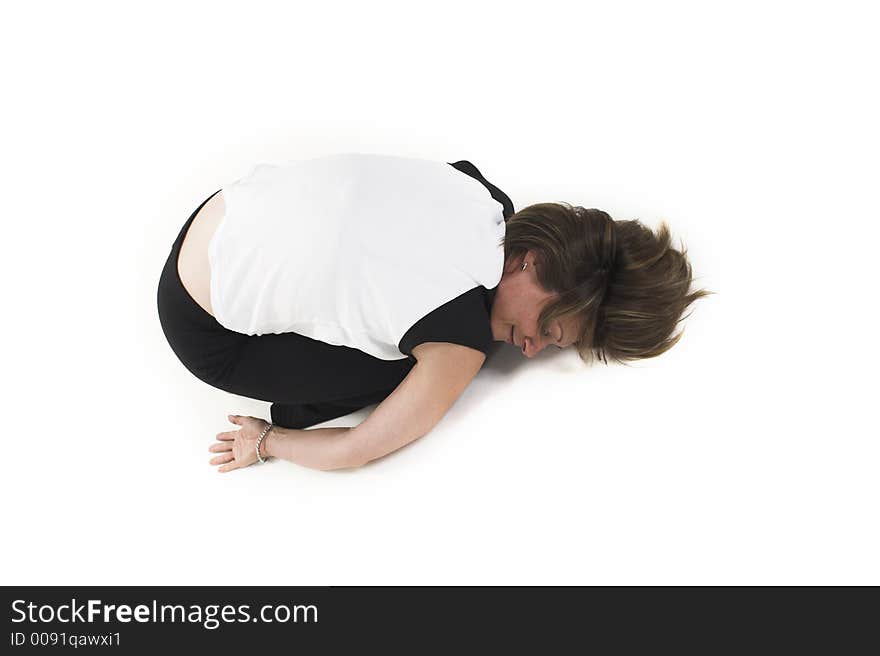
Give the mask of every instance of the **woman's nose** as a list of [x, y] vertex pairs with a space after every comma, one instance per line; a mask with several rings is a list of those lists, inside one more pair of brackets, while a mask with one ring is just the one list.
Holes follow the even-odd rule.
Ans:
[[524, 337], [522, 351], [525, 356], [529, 358], [533, 357], [537, 354], [544, 348], [545, 344], [543, 341], [538, 341], [534, 340], [530, 337]]

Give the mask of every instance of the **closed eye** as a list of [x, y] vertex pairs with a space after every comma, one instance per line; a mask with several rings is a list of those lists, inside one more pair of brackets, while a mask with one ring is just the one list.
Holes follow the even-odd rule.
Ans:
[[[554, 346], [558, 349], [562, 350], [565, 347], [561, 346], [564, 336], [563, 330], [560, 324], [560, 334], [559, 339], [555, 342]], [[551, 332], [545, 331], [544, 335], [549, 337]]]

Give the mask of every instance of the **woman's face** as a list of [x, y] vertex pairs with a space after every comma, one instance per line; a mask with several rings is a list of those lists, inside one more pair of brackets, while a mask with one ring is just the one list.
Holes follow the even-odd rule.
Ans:
[[[574, 343], [577, 337], [577, 323], [575, 317], [568, 317], [562, 320], [554, 320], [549, 327], [549, 334], [539, 335], [538, 317], [547, 303], [556, 298], [557, 294], [549, 292], [542, 288], [537, 278], [533, 253], [530, 251], [509, 263], [498, 286], [491, 310], [491, 324], [494, 341], [507, 341], [519, 348], [526, 357], [532, 357], [548, 346], [564, 348]], [[523, 271], [523, 263], [528, 264]]]

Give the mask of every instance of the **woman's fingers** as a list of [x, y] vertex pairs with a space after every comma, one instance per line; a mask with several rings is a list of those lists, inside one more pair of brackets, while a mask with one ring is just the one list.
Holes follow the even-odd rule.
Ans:
[[243, 418], [242, 416], [236, 415], [228, 415], [228, 420], [232, 423], [239, 425], [241, 425]]
[[219, 465], [223, 464], [228, 463], [234, 460], [234, 454], [231, 452], [229, 452], [216, 456], [210, 460], [210, 465]]
[[238, 468], [238, 464], [233, 461], [227, 464], [220, 466], [217, 471], [221, 473], [231, 471]]
[[214, 452], [220, 452], [231, 451], [233, 448], [233, 441], [225, 441], [223, 442], [218, 442], [213, 444], [209, 447], [209, 451]]

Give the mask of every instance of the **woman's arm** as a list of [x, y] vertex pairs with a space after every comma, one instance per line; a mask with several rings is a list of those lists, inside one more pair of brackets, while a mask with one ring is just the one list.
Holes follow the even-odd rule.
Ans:
[[[317, 469], [332, 469], [348, 467], [347, 450], [342, 438], [349, 428], [329, 428], [305, 431], [272, 426], [260, 444], [260, 453], [264, 458], [271, 455]], [[209, 447], [209, 451], [218, 454], [209, 461], [211, 465], [219, 465], [218, 471], [222, 473], [249, 466], [257, 461], [256, 446], [259, 437], [269, 425], [265, 420], [250, 416], [228, 415], [229, 422], [239, 425], [241, 429], [219, 433], [216, 437], [217, 441]]]
[[303, 466], [321, 470], [343, 469], [355, 466], [351, 460], [347, 440], [348, 433], [353, 429], [349, 427], [341, 427], [314, 429], [293, 429], [273, 426], [262, 445], [261, 453], [265, 456], [277, 457]]
[[412, 352], [418, 361], [397, 388], [360, 424], [349, 431], [343, 439], [349, 460], [357, 466], [391, 453], [429, 432], [441, 419], [474, 378], [485, 361], [485, 354], [469, 347], [445, 342], [427, 342], [414, 347]]
[[[451, 343], [430, 342], [417, 345], [412, 351], [418, 362], [393, 392], [359, 426], [300, 430], [277, 427], [272, 428], [261, 443], [261, 455], [278, 457], [307, 467], [324, 470], [358, 467], [398, 449], [429, 432], [450, 408], [478, 372], [485, 360], [485, 355], [475, 349]], [[240, 430], [221, 433], [217, 436], [218, 442], [209, 449], [223, 454], [212, 459], [211, 464], [219, 465], [222, 472], [246, 466], [256, 461], [255, 446], [257, 437], [267, 424], [264, 420], [233, 415], [229, 420], [241, 426]]]

